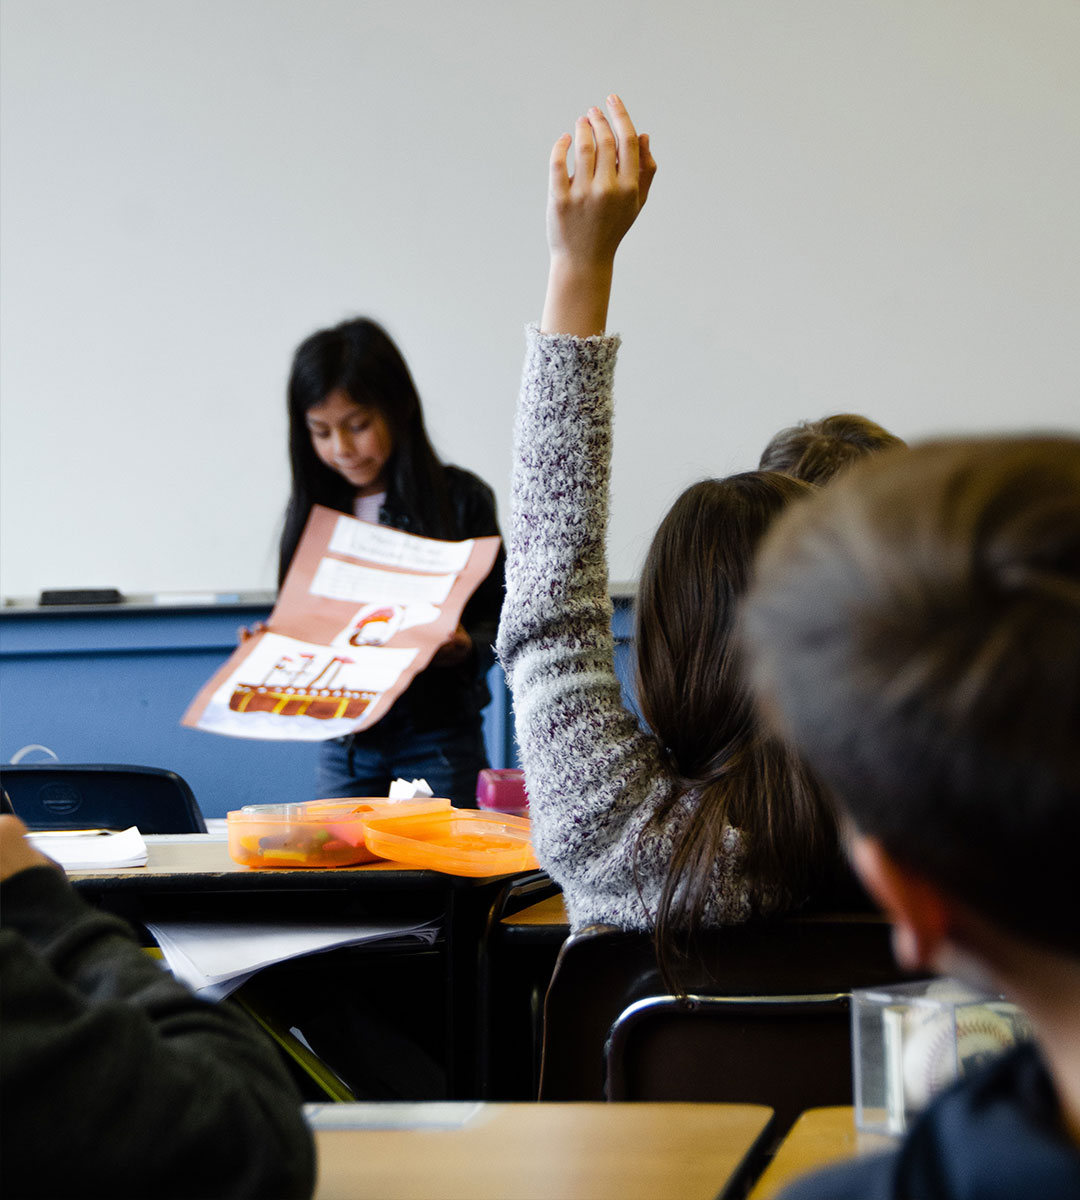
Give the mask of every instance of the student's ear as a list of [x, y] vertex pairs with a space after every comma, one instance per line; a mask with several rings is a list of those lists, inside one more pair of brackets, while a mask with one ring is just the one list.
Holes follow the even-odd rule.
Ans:
[[849, 851], [852, 862], [864, 884], [890, 918], [894, 927], [894, 952], [899, 964], [908, 969], [933, 968], [939, 953], [948, 939], [951, 914], [950, 902], [937, 887], [892, 858], [879, 841], [871, 837], [856, 834], [849, 842]]

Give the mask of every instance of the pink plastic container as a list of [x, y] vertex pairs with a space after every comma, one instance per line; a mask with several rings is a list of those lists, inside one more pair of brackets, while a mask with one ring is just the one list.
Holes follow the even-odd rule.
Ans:
[[523, 770], [515, 768], [486, 768], [478, 774], [476, 797], [478, 807], [511, 815], [528, 816], [529, 806]]

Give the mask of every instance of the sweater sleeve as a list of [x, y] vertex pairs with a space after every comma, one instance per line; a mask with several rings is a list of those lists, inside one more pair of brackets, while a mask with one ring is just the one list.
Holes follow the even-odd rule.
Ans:
[[530, 326], [516, 426], [506, 594], [497, 647], [512, 690], [518, 742], [527, 781], [535, 847], [540, 862], [562, 886], [573, 928], [599, 921], [636, 929], [648, 928], [671, 848], [670, 831], [652, 829], [639, 846], [639, 835], [658, 803], [670, 796], [673, 785], [661, 767], [656, 745], [623, 705], [615, 671], [605, 545], [612, 436], [612, 386], [618, 339], [543, 335]]
[[314, 1144], [302, 1116], [299, 1096], [275, 1050], [238, 1010], [201, 1001], [144, 953], [124, 923], [85, 904], [56, 870], [38, 866], [13, 875], [1, 885], [0, 978], [4, 1019], [0, 1031], [3, 1084], [0, 1113], [5, 1192], [8, 1196], [102, 1194], [115, 1196], [298, 1198], [310, 1196], [314, 1180]]

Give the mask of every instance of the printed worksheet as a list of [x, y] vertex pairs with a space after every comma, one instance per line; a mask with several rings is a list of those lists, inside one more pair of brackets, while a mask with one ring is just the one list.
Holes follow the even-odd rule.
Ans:
[[246, 639], [200, 691], [182, 719], [182, 725], [228, 736], [295, 741], [325, 741], [368, 727], [378, 720], [455, 631], [467, 600], [492, 569], [500, 546], [497, 536], [450, 542], [420, 537], [319, 507], [314, 507], [266, 628]]

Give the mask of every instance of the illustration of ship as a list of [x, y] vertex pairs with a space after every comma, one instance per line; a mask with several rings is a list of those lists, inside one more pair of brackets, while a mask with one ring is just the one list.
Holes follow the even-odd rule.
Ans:
[[376, 692], [330, 686], [344, 665], [351, 664], [353, 660], [339, 656], [331, 657], [315, 677], [308, 680], [304, 678], [312, 668], [315, 655], [301, 654], [299, 667], [294, 666], [291, 656], [283, 655], [259, 684], [236, 683], [229, 701], [229, 708], [239, 713], [268, 712], [284, 716], [305, 716], [322, 720], [359, 718], [377, 696]]

